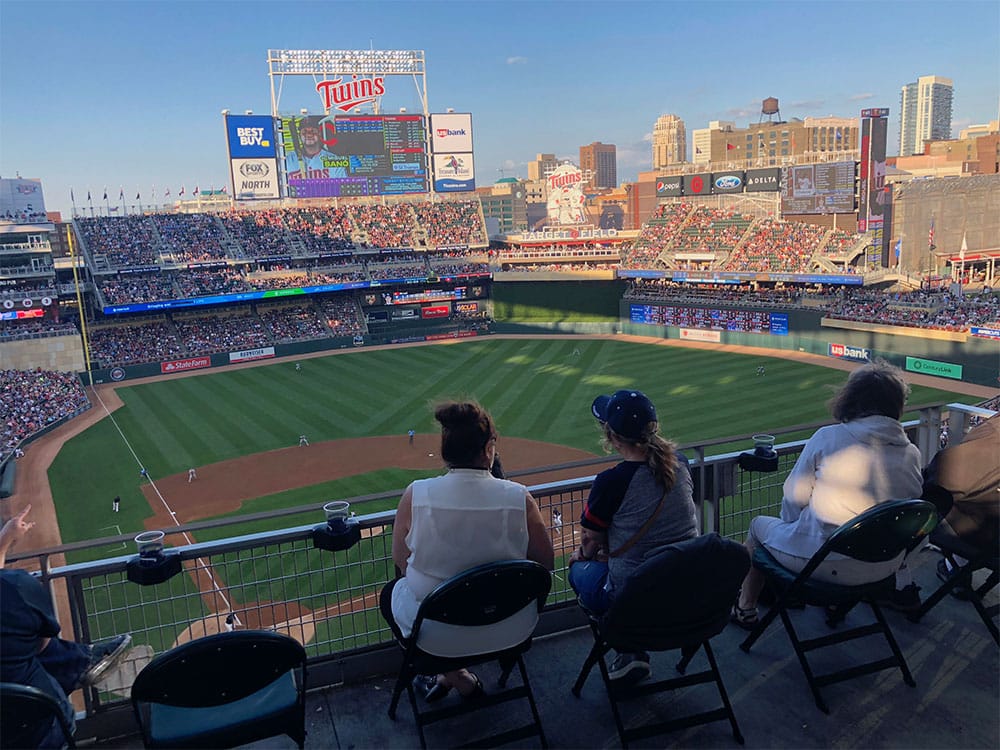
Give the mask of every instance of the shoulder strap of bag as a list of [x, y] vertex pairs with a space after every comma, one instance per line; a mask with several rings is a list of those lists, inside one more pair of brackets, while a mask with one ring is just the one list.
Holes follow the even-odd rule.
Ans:
[[627, 551], [645, 535], [658, 516], [664, 505], [669, 490], [666, 490], [661, 497], [659, 503], [650, 516], [637, 532], [617, 549], [609, 553], [608, 557], [618, 557], [622, 555]]

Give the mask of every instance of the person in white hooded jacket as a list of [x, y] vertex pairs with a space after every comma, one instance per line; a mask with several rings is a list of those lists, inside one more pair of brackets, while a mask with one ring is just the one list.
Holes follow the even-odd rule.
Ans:
[[[821, 428], [809, 439], [783, 486], [781, 518], [761, 516], [752, 519], [746, 544], [752, 555], [755, 546], [762, 544], [780, 564], [793, 571], [801, 571], [834, 530], [859, 514], [885, 501], [920, 497], [922, 485], [920, 451], [908, 439], [899, 421], [909, 390], [900, 370], [879, 359], [852, 372], [847, 382], [830, 401], [831, 414], [840, 423]], [[817, 580], [850, 584], [874, 582], [895, 574], [903, 562], [903, 555], [885, 563], [870, 563], [832, 554], [813, 573]], [[766, 579], [753, 567], [745, 578], [732, 619], [749, 630], [757, 624], [757, 601]], [[919, 598], [915, 585], [910, 584], [897, 592], [899, 600]], [[903, 602], [897, 608], [909, 608]]]

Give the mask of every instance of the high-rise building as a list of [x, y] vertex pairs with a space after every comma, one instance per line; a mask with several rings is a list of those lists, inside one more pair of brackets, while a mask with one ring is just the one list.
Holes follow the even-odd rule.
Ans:
[[654, 126], [652, 141], [652, 166], [654, 170], [665, 168], [671, 165], [685, 163], [687, 148], [685, 124], [677, 115], [666, 114], [660, 116]]
[[951, 130], [953, 83], [951, 79], [935, 76], [920, 76], [916, 82], [907, 84], [901, 88], [900, 105], [900, 143], [899, 152], [901, 156], [923, 153], [925, 141], [951, 139]]
[[536, 154], [536, 159], [528, 163], [528, 180], [543, 180], [547, 172], [554, 170], [559, 165], [559, 161], [554, 154]]
[[818, 118], [808, 117], [803, 120], [795, 118], [788, 122], [770, 122], [752, 123], [746, 128], [728, 127], [706, 130], [708, 145], [702, 145], [700, 157], [709, 156], [707, 162], [714, 168], [740, 168], [780, 166], [797, 162], [848, 161], [858, 158], [858, 120], [854, 118], [829, 117]]
[[709, 121], [709, 128], [699, 129], [692, 130], [692, 144], [693, 148], [692, 163], [697, 164], [707, 164], [711, 162], [711, 147], [712, 131], [731, 132], [735, 129], [735, 123], [730, 121]]
[[617, 182], [616, 147], [614, 144], [604, 144], [600, 142], [595, 142], [585, 146], [581, 146], [579, 150], [579, 166], [585, 175], [589, 173], [591, 177], [584, 187], [585, 190], [616, 188]]

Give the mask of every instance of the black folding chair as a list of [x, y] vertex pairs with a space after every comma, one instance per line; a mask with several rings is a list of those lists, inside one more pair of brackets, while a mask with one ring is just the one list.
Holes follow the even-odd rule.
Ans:
[[[780, 616], [803, 670], [817, 706], [825, 713], [830, 712], [820, 692], [821, 687], [886, 669], [899, 668], [907, 685], [916, 686], [900, 649], [876, 600], [881, 595], [891, 594], [895, 586], [894, 576], [864, 585], [841, 585], [815, 580], [811, 576], [823, 560], [833, 553], [871, 563], [890, 561], [918, 544], [937, 524], [938, 516], [934, 504], [918, 499], [883, 502], [837, 528], [798, 574], [785, 568], [760, 545], [755, 550], [753, 565], [763, 573], [776, 595], [776, 602], [740, 646], [746, 653], [776, 617]], [[796, 601], [811, 605], [837, 609], [837, 620], [862, 601], [870, 606], [877, 622], [805, 640], [799, 638], [788, 612], [790, 603]], [[884, 635], [892, 656], [819, 675], [815, 675], [806, 657], [807, 652], [878, 633]]]
[[[551, 574], [539, 564], [526, 560], [492, 562], [467, 570], [442, 583], [423, 599], [410, 636], [399, 644], [404, 648], [404, 656], [388, 710], [389, 717], [395, 720], [398, 703], [404, 689], [408, 693], [422, 748], [427, 746], [424, 727], [437, 722], [514, 700], [526, 698], [530, 706], [533, 722], [466, 743], [471, 746], [496, 746], [538, 735], [544, 748], [547, 744], [522, 655], [529, 649], [539, 612], [551, 587]], [[500, 665], [499, 691], [491, 691], [477, 700], [421, 711], [412, 685], [413, 677], [451, 671], [493, 661]], [[446, 627], [469, 628], [469, 644], [460, 655], [441, 655], [445, 650], [433, 631], [441, 625]], [[515, 665], [520, 671], [521, 685], [507, 688], [507, 680]], [[503, 645], [499, 646], [498, 637], [503, 637]]]
[[[941, 522], [930, 535], [930, 542], [939, 547], [946, 556], [950, 557], [956, 555], [966, 559], [967, 564], [955, 568], [955, 573], [924, 601], [920, 609], [908, 616], [911, 621], [917, 622], [942, 600], [946, 595], [954, 591], [963, 591], [976, 610], [995, 641], [1000, 645], [1000, 634], [994, 620], [1000, 612], [1000, 604], [995, 604], [987, 608], [983, 601], [986, 594], [1000, 583], [1000, 559], [996, 549], [986, 550], [977, 547], [957, 536], [949, 524]], [[988, 577], [977, 587], [973, 585], [973, 574], [982, 568], [990, 571]]]
[[[726, 627], [733, 601], [750, 566], [749, 557], [744, 546], [713, 533], [667, 546], [641, 564], [616, 596], [610, 609], [601, 617], [591, 616], [590, 623], [595, 642], [572, 689], [577, 698], [595, 664], [599, 666], [623, 748], [631, 741], [659, 735], [669, 731], [728, 719], [734, 737], [740, 744], [744, 742], [709, 641]], [[715, 682], [722, 702], [721, 708], [626, 729], [621, 714], [620, 703], [653, 694], [708, 682]], [[629, 686], [617, 685], [610, 680], [605, 656], [612, 649], [625, 652], [681, 650], [681, 658], [676, 667], [681, 676]], [[702, 648], [705, 652], [710, 668], [694, 674], [685, 674], [689, 663]]]
[[227, 748], [283, 734], [287, 735], [303, 748], [305, 739], [304, 697], [306, 674], [306, 654], [303, 646], [290, 637], [269, 631], [243, 630], [212, 635], [185, 643], [158, 656], [139, 672], [132, 686], [131, 700], [147, 748]]
[[71, 725], [64, 714], [60, 702], [48, 693], [34, 687], [5, 682], [0, 684], [0, 746], [6, 749], [37, 748], [48, 733], [53, 723], [59, 726], [68, 747], [76, 748]]

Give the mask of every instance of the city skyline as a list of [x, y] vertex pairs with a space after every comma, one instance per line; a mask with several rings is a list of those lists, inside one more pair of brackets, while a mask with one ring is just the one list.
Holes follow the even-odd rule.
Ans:
[[[953, 136], [969, 125], [997, 119], [1000, 82], [994, 62], [1000, 54], [1000, 6], [991, 0], [950, 4], [948, 17], [977, 19], [972, 32], [926, 23], [936, 4], [887, 2], [743, 3], [539, 3], [451, 2], [285, 3], [279, 6], [253, 2], [67, 2], [4, 0], [0, 11], [0, 176], [41, 178], [48, 209], [69, 213], [71, 187], [79, 208], [88, 190], [97, 205], [106, 188], [113, 206], [121, 191], [131, 204], [137, 191], [162, 203], [165, 191], [221, 188], [229, 179], [221, 110], [271, 112], [267, 49], [420, 49], [426, 52], [429, 111], [472, 112], [477, 186], [489, 185], [501, 177], [527, 177], [527, 164], [540, 152], [577, 162], [580, 146], [597, 141], [617, 146], [618, 181], [629, 181], [651, 168], [651, 131], [660, 114], [677, 114], [686, 123], [689, 160], [693, 129], [705, 128], [711, 120], [731, 120], [741, 127], [757, 121], [762, 99], [777, 96], [783, 117], [856, 117], [865, 106], [890, 108], [889, 133], [899, 132], [899, 87], [927, 74], [954, 80]], [[300, 80], [282, 92], [282, 112], [322, 111], [311, 81]], [[386, 113], [420, 100], [403, 79], [385, 94]]]

